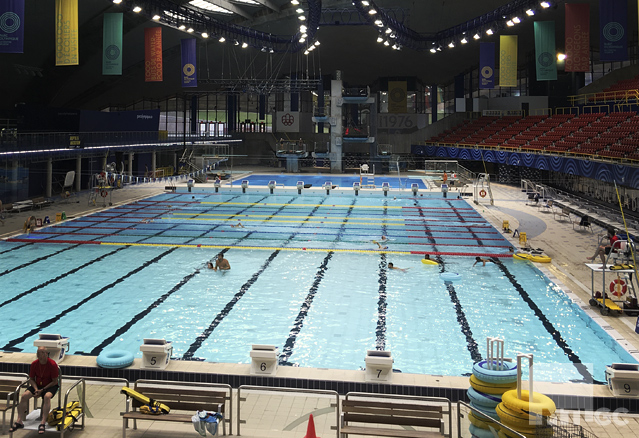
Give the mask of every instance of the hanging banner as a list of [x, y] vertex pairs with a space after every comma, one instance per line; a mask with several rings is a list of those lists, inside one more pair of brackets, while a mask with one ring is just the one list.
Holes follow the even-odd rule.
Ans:
[[388, 112], [395, 114], [403, 114], [407, 113], [407, 81], [388, 81]]
[[517, 86], [517, 59], [518, 37], [515, 35], [500, 35], [500, 59], [499, 76], [500, 80], [499, 87], [513, 87]]
[[5, 0], [0, 3], [0, 53], [23, 53], [24, 35], [24, 0]]
[[122, 46], [123, 24], [123, 13], [105, 13], [103, 20], [103, 54], [102, 75], [122, 75]]
[[495, 63], [495, 43], [489, 42], [482, 42], [480, 45], [480, 59], [479, 70], [480, 74], [479, 81], [479, 89], [493, 89], [495, 85], [494, 77]]
[[145, 36], [145, 82], [162, 82], [163, 80], [162, 38], [162, 31], [161, 27], [153, 27], [149, 28], [145, 28], [144, 34]]
[[78, 0], [56, 0], [55, 6], [56, 12], [56, 66], [75, 65], [79, 65], [78, 16]]
[[182, 87], [197, 87], [196, 58], [196, 38], [181, 39], [181, 69]]
[[565, 6], [565, 72], [586, 72], [590, 71], [590, 23], [589, 4], [585, 3], [567, 3]]
[[600, 0], [599, 4], [600, 32], [600, 61], [623, 61], [628, 59], [627, 46], [627, 0]]
[[536, 73], [537, 81], [542, 81], [557, 80], [557, 72], [554, 21], [536, 21], [534, 25], [535, 51], [536, 65]]

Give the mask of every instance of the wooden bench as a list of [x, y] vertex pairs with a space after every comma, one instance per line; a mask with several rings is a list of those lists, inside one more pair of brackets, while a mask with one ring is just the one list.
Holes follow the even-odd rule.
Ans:
[[2, 424], [0, 428], [0, 433], [3, 434], [8, 431], [8, 426], [6, 426], [6, 417], [7, 411], [12, 411], [18, 404], [20, 396], [20, 388], [25, 387], [28, 380], [28, 375], [15, 373], [0, 373], [0, 410], [2, 413]]
[[[450, 437], [452, 428], [451, 405], [449, 399], [430, 397], [421, 397], [399, 396], [368, 394], [359, 393], [353, 398], [352, 392], [342, 401], [341, 410], [340, 434], [343, 438], [350, 434], [359, 435], [410, 438], [423, 438]], [[448, 418], [448, 428], [446, 428], [444, 418], [446, 413]]]
[[232, 396], [231, 387], [227, 385], [187, 382], [144, 380], [137, 380], [134, 385], [134, 390], [154, 400], [161, 402], [170, 408], [170, 414], [155, 415], [143, 414], [138, 409], [145, 404], [131, 398], [126, 397], [126, 411], [121, 413], [123, 420], [122, 437], [125, 438], [128, 420], [134, 420], [134, 430], [137, 429], [137, 420], [186, 423], [192, 424], [192, 416], [198, 411], [220, 412], [225, 418], [219, 423], [226, 436], [226, 423], [229, 422], [230, 434], [232, 431], [231, 414]]

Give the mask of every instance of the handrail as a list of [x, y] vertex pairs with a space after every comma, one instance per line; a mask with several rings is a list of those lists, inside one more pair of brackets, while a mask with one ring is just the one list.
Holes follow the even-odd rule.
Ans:
[[326, 390], [298, 389], [296, 388], [268, 387], [249, 385], [240, 385], [237, 390], [237, 436], [240, 436], [241, 412], [241, 406], [240, 402], [247, 400], [241, 396], [241, 390], [250, 391], [273, 392], [282, 392], [304, 394], [311, 394], [335, 396], [336, 424], [336, 438], [339, 438], [340, 434], [340, 410], [339, 395], [336, 391]]
[[584, 105], [590, 102], [602, 102], [619, 101], [623, 103], [627, 103], [631, 100], [639, 100], [639, 89], [629, 89], [627, 90], [622, 90], [604, 91], [593, 93], [586, 93], [586, 94], [567, 96], [572, 106]]
[[509, 436], [514, 437], [521, 438], [525, 438], [525, 436], [515, 430], [495, 419], [478, 410], [469, 404], [463, 401], [457, 401], [457, 424], [458, 438], [463, 438], [462, 429], [461, 419], [463, 417], [461, 409], [462, 406], [467, 408], [473, 415], [482, 420], [490, 424], [494, 423], [499, 426], [499, 430], [505, 429], [509, 431]]
[[[72, 386], [68, 388], [65, 394], [64, 401], [60, 406], [63, 411], [63, 415], [60, 422], [61, 428], [60, 433], [63, 438], [66, 430], [65, 423], [66, 417], [71, 414], [67, 412], [66, 407], [68, 403], [68, 397], [71, 390], [80, 384], [82, 384], [81, 402], [82, 410], [82, 422], [80, 428], [84, 429], [85, 424], [86, 412], [86, 383], [83, 377], [82, 379], [76, 381]], [[75, 421], [72, 425], [75, 426]]]

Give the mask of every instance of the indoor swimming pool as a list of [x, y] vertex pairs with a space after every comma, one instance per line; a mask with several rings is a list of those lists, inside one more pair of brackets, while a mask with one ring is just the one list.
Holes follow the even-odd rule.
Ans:
[[[0, 243], [0, 318], [4, 324], [0, 336], [0, 351], [33, 351], [38, 333], [56, 333], [70, 337], [70, 354], [98, 355], [104, 349], [118, 348], [138, 355], [144, 338], [164, 338], [174, 343], [174, 358], [248, 364], [251, 344], [277, 345], [283, 364], [322, 368], [353, 369], [363, 367], [367, 349], [391, 350], [395, 369], [408, 373], [460, 376], [471, 372], [473, 363], [484, 358], [486, 336], [505, 338], [506, 354], [534, 353], [535, 379], [559, 382], [603, 380], [605, 364], [636, 361], [530, 262], [512, 260], [509, 242], [464, 200], [435, 197], [385, 197], [266, 194], [227, 191], [163, 194], [50, 226]], [[224, 273], [206, 269], [206, 263], [222, 251], [232, 268]], [[442, 261], [441, 265], [426, 265], [421, 262], [424, 252]], [[493, 264], [472, 266], [476, 255], [492, 258]], [[458, 280], [444, 280], [441, 274], [458, 274]], [[389, 270], [389, 262], [406, 271]]]

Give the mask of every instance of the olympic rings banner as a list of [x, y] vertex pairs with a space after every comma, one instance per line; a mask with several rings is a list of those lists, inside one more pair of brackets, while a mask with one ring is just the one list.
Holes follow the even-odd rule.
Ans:
[[499, 77], [500, 80], [499, 87], [517, 87], [518, 45], [518, 35], [500, 35], [500, 64]]
[[628, 59], [627, 46], [627, 0], [600, 0], [599, 5], [600, 31], [600, 61], [624, 61]]
[[565, 62], [565, 72], [590, 72], [590, 67], [589, 63], [590, 55], [590, 16], [588, 3], [567, 3], [565, 6], [565, 50], [566, 57]]
[[197, 87], [196, 48], [196, 38], [181, 39], [181, 69], [182, 87]]
[[55, 6], [56, 16], [56, 66], [73, 65], [79, 65], [79, 48], [78, 25], [78, 0], [56, 0]]
[[163, 82], [163, 77], [162, 27], [159, 27], [144, 28], [145, 44], [145, 82]]
[[3, 0], [0, 4], [0, 53], [23, 53], [24, 35], [24, 0]]
[[482, 42], [480, 45], [480, 62], [479, 66], [480, 68], [479, 89], [494, 89], [495, 85], [494, 77], [495, 63], [495, 43], [489, 42]]
[[102, 75], [122, 75], [122, 47], [123, 25], [123, 13], [105, 13], [103, 19], [103, 52]]
[[555, 25], [554, 21], [536, 21], [534, 24], [535, 50], [536, 66], [536, 75], [537, 81], [544, 81], [557, 80], [557, 70], [555, 40]]

